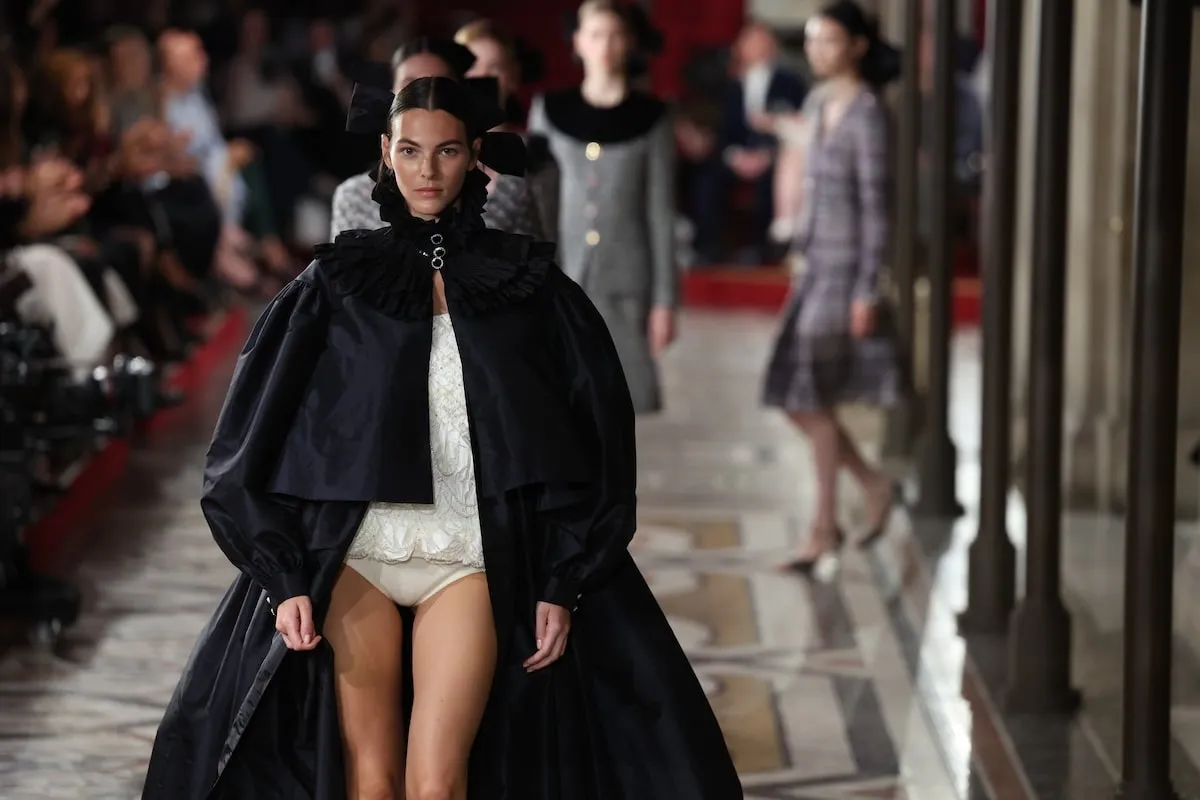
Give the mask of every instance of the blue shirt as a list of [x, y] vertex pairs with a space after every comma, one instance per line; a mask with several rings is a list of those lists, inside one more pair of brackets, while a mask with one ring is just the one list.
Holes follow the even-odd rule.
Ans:
[[187, 93], [171, 96], [165, 103], [165, 119], [174, 132], [187, 132], [190, 136], [187, 145], [187, 153], [198, 161], [202, 172], [214, 193], [220, 195], [219, 188], [229, 180], [229, 199], [224, 208], [225, 222], [237, 224], [241, 222], [246, 204], [246, 185], [240, 174], [229, 175], [230, 167], [227, 143], [221, 130], [216, 110], [205, 94], [198, 88]]

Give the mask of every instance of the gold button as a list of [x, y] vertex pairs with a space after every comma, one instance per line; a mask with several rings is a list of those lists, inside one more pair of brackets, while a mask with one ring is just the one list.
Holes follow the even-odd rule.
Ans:
[[596, 142], [591, 142], [586, 146], [585, 153], [588, 160], [595, 161], [599, 159], [602, 152], [602, 148], [600, 144]]
[[594, 230], [589, 230], [585, 236], [586, 243], [590, 246], [596, 246], [600, 240], [600, 235], [598, 231]]

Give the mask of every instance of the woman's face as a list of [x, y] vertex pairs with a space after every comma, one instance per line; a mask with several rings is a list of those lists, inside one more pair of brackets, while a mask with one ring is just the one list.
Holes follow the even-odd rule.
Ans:
[[400, 114], [392, 121], [391, 136], [382, 137], [383, 160], [394, 173], [397, 187], [414, 216], [426, 219], [438, 218], [458, 197], [468, 172], [475, 167], [477, 147], [466, 141], [465, 125], [448, 112], [411, 109]]
[[502, 103], [517, 90], [518, 76], [506, 49], [501, 43], [489, 38], [480, 38], [471, 42], [467, 47], [477, 59], [471, 69], [466, 73], [466, 77], [494, 77], [498, 82]]
[[818, 78], [828, 79], [856, 71], [858, 63], [865, 50], [866, 42], [860, 37], [853, 37], [837, 22], [826, 17], [814, 17], [806, 27], [805, 51], [813, 71]]
[[396, 70], [394, 77], [393, 92], [398, 94], [401, 90], [416, 79], [428, 77], [438, 77], [455, 78], [453, 71], [449, 65], [440, 57], [431, 53], [419, 53], [411, 56], [403, 61]]
[[624, 22], [615, 14], [608, 12], [595, 12], [584, 15], [574, 36], [574, 46], [587, 74], [611, 75], [623, 71], [628, 55], [628, 38]]

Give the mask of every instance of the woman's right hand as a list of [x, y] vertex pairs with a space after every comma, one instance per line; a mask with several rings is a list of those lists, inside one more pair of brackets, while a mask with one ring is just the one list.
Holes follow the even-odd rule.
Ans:
[[58, 233], [69, 227], [86, 214], [91, 205], [91, 197], [81, 192], [53, 192], [32, 196], [25, 215], [19, 225], [19, 234], [26, 240], [35, 241]]
[[72, 163], [51, 153], [37, 156], [26, 173], [24, 186], [28, 203], [26, 214], [20, 224], [20, 232], [23, 238], [32, 241], [57, 234], [79, 220], [91, 208], [91, 198], [81, 190], [83, 175]]
[[83, 173], [69, 161], [52, 153], [36, 156], [26, 174], [26, 191], [32, 201], [39, 197], [57, 196], [78, 191], [83, 184]]
[[276, 630], [281, 634], [286, 646], [294, 651], [308, 651], [314, 649], [321, 640], [321, 636], [316, 634], [313, 619], [311, 598], [307, 596], [296, 596], [280, 603], [276, 610]]

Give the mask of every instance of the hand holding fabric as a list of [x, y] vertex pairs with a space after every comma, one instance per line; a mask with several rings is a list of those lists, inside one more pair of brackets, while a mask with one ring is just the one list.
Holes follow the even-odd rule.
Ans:
[[537, 651], [523, 665], [529, 673], [534, 672], [549, 666], [561, 658], [565, 651], [571, 624], [571, 612], [564, 607], [547, 602], [537, 602], [535, 614], [535, 624]]
[[297, 651], [308, 651], [314, 649], [323, 638], [315, 633], [311, 598], [307, 596], [297, 596], [280, 603], [276, 611], [276, 629], [282, 636], [284, 643], [289, 649]]

